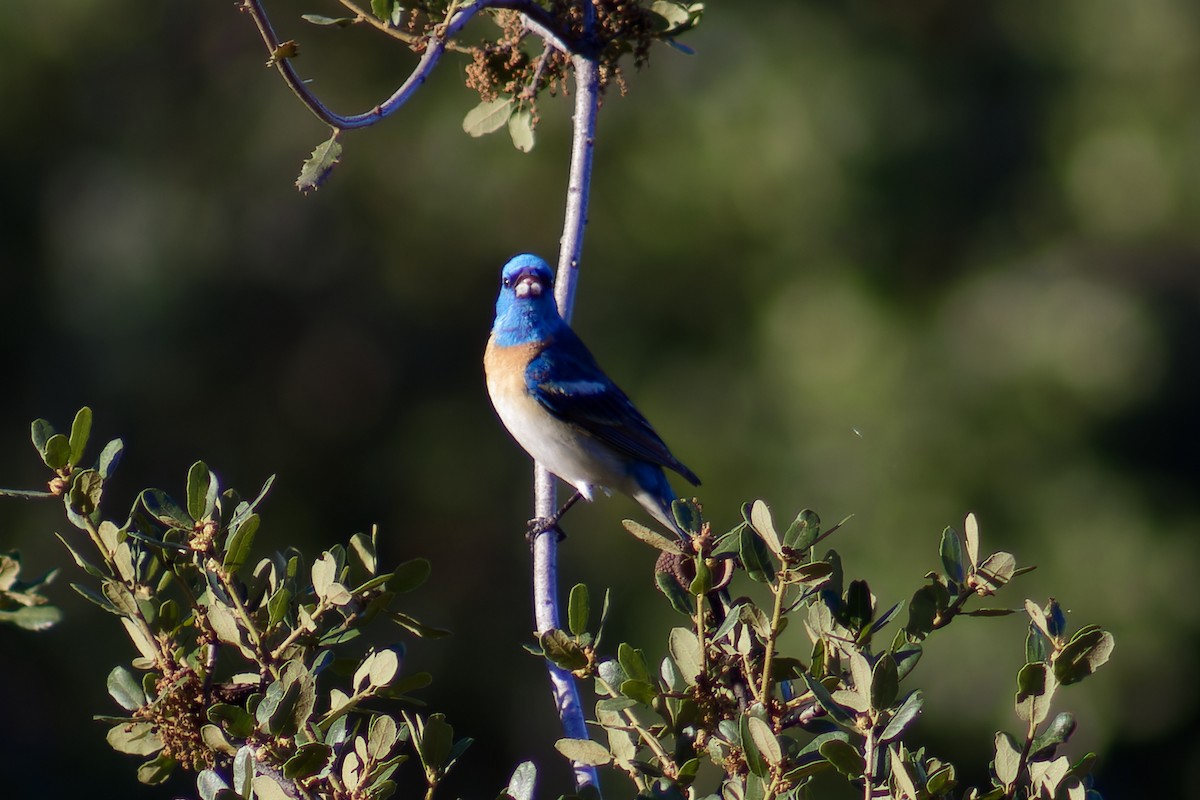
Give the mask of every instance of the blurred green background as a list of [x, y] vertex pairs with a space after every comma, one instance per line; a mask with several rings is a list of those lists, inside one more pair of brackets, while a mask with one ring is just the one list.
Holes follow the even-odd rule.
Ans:
[[[1045, 3], [713, 2], [687, 56], [664, 49], [602, 108], [576, 327], [681, 458], [705, 479], [699, 494], [716, 526], [733, 525], [741, 501], [764, 496], [782, 517], [811, 506], [828, 521], [856, 515], [832, 543], [886, 605], [906, 598], [936, 562], [940, 529], [977, 512], [985, 545], [1037, 567], [1005, 599], [1059, 597], [1077, 625], [1099, 622], [1116, 635], [1115, 659], [1093, 680], [1058, 696], [1081, 720], [1070, 754], [1097, 750], [1105, 795], [1196, 796], [1179, 767], [1199, 757], [1197, 683], [1200, 380], [1200, 6], [1190, 0], [1067, 0]], [[259, 545], [319, 550], [378, 523], [386, 561], [429, 556], [436, 572], [409, 610], [457, 635], [410, 646], [409, 667], [438, 675], [426, 698], [477, 742], [450, 793], [492, 797], [521, 758], [545, 763], [548, 797], [566, 789], [566, 771], [549, 750], [557, 729], [541, 665], [519, 648], [531, 630], [524, 523], [530, 512], [528, 463], [493, 417], [479, 366], [502, 262], [519, 250], [556, 254], [567, 161], [569, 101], [546, 102], [533, 154], [515, 152], [504, 133], [473, 141], [459, 129], [475, 102], [452, 55], [406, 109], [379, 127], [346, 136], [344, 163], [318, 194], [302, 198], [291, 185], [301, 161], [327, 134], [269, 69], [251, 20], [225, 3], [9, 0], [0, 5], [0, 292], [0, 486], [37, 487], [45, 478], [28, 440], [28, 421], [42, 415], [65, 427], [81, 404], [96, 410], [96, 438], [124, 437], [128, 454], [105, 501], [117, 517], [144, 484], [178, 493], [196, 457], [247, 494], [278, 472]], [[149, 791], [134, 783], [135, 758], [109, 753], [93, 713], [115, 713], [103, 676], [130, 653], [119, 626], [69, 591], [70, 569], [53, 588], [67, 619], [45, 634], [0, 629], [0, 757], [7, 797], [156, 797], [188, 794], [189, 781]], [[928, 695], [920, 740], [982, 773], [996, 728], [1016, 728], [1011, 699], [1024, 636], [1020, 618], [964, 621], [932, 641], [918, 679]], [[572, 511], [562, 555], [563, 582], [613, 588], [612, 634], [661, 655], [671, 614], [651, 584], [653, 553], [619, 529], [636, 506], [617, 498]], [[299, 68], [337, 111], [363, 111], [387, 96], [414, 60], [373, 31], [318, 29], [298, 22], [300, 12], [337, 13], [334, 2], [272, 4], [282, 36], [303, 37]], [[59, 506], [0, 501], [0, 547], [21, 549], [30, 574], [69, 564], [52, 531], [67, 531]]]

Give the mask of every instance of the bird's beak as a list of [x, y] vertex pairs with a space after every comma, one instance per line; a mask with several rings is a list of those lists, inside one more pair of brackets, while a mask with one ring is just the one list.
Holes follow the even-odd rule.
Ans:
[[530, 273], [520, 276], [514, 287], [514, 291], [517, 298], [535, 298], [540, 296], [546, 287], [543, 281], [535, 274]]

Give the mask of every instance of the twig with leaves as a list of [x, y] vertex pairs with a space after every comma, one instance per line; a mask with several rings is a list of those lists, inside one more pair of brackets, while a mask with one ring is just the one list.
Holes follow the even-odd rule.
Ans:
[[[91, 467], [83, 460], [91, 430], [92, 411], [84, 407], [76, 416], [68, 437], [41, 419], [32, 424], [32, 441], [52, 475], [46, 492], [0, 490], [2, 495], [61, 499], [70, 523], [87, 535], [82, 542], [68, 535], [59, 537], [88, 580], [70, 584], [78, 593], [120, 620], [137, 654], [128, 665], [115, 666], [107, 676], [108, 691], [126, 713], [96, 717], [110, 725], [106, 739], [116, 751], [146, 758], [136, 772], [140, 781], [157, 785], [179, 768], [195, 772], [201, 800], [220, 798], [385, 798], [396, 788], [391, 775], [414, 751], [423, 766], [430, 794], [471, 743], [471, 739], [457, 739], [442, 715], [400, 710], [400, 722], [384, 705], [411, 703], [410, 693], [430, 683], [428, 673], [404, 674], [404, 643], [382, 648], [357, 648], [357, 636], [376, 620], [390, 620], [411, 636], [437, 636], [445, 633], [392, 607], [397, 596], [421, 586], [431, 571], [425, 559], [410, 560], [387, 572], [378, 568], [375, 533], [357, 535], [325, 552], [307, 568], [302, 554], [291, 548], [254, 562], [250, 557], [261, 522], [261, 509], [273, 479], [250, 501], [222, 485], [202, 461], [189, 469], [182, 504], [158, 488], [140, 491], [126, 517], [113, 519], [101, 511], [106, 487], [124, 449], [120, 439], [111, 440]], [[0, 583], [8, 577], [10, 561], [0, 557]], [[336, 656], [348, 670], [329, 670]]]
[[[293, 64], [302, 51], [296, 40], [280, 41], [261, 0], [241, 0], [239, 7], [253, 19], [269, 55], [267, 65], [275, 67], [291, 90], [310, 111], [333, 130], [329, 139], [317, 147], [305, 163], [295, 184], [304, 193], [318, 188], [342, 158], [341, 132], [376, 124], [399, 110], [430, 76], [446, 50], [472, 55], [473, 63], [465, 70], [467, 85], [479, 92], [482, 102], [464, 118], [464, 130], [476, 137], [507, 127], [517, 148], [527, 152], [533, 147], [539, 94], [565, 87], [568, 72], [574, 71], [578, 83], [583, 62], [592, 63], [599, 88], [614, 80], [622, 84], [619, 61], [625, 53], [632, 53], [638, 66], [645, 63], [651, 43], [660, 40], [690, 53], [674, 39], [699, 24], [704, 4], [656, 0], [629, 3], [621, 0], [581, 0], [577, 3], [555, 2], [549, 8], [534, 0], [438, 0], [402, 5], [394, 0], [372, 0], [370, 14], [351, 0], [338, 0], [356, 16], [336, 18], [306, 13], [302, 19], [321, 27], [347, 27], [363, 21], [422, 55], [403, 83], [383, 102], [364, 112], [347, 115], [336, 113], [312, 90]], [[476, 46], [464, 45], [455, 38], [472, 19], [484, 12], [493, 17], [502, 35]], [[524, 51], [523, 40], [531, 33], [544, 44], [540, 56]]]
[[[1056, 751], [1074, 733], [1074, 717], [1065, 711], [1044, 726], [1056, 686], [1088, 678], [1113, 652], [1113, 637], [1096, 626], [1087, 626], [1068, 637], [1062, 608], [1053, 600], [1044, 608], [1026, 600], [1024, 612], [1029, 618], [1025, 666], [1019, 671], [1015, 713], [1026, 724], [1023, 737], [997, 734], [992, 786], [958, 795], [955, 766], [905, 743], [927, 700], [923, 690], [900, 691], [918, 663], [927, 637], [959, 617], [1003, 617], [1020, 612], [1006, 608], [969, 608], [971, 599], [988, 599], [1024, 572], [1007, 552], [980, 558], [978, 525], [973, 515], [967, 518], [964, 535], [947, 527], [941, 540], [942, 572], [930, 572], [910, 604], [908, 620], [884, 643], [880, 634], [899, 617], [899, 602], [883, 612], [864, 580], [846, 581], [840, 558], [832, 549], [819, 558], [814, 547], [842, 525], [822, 530], [818, 516], [806, 509], [780, 534], [765, 502], [746, 503], [741, 524], [717, 537], [691, 502], [676, 501], [676, 521], [693, 536], [694, 553], [684, 554], [677, 542], [628, 520], [625, 526], [640, 539], [661, 550], [659, 583], [671, 604], [689, 623], [671, 630], [657, 670], [646, 651], [621, 642], [611, 658], [599, 650], [608, 603], [595, 635], [588, 630], [587, 591], [579, 585], [570, 594], [568, 630], [547, 631], [539, 639], [539, 652], [561, 667], [597, 683], [595, 717], [609, 744], [574, 738], [561, 740], [557, 748], [570, 758], [625, 771], [639, 792], [662, 796], [753, 797], [765, 800], [799, 797], [818, 773], [837, 771], [867, 800], [887, 797], [910, 800], [963, 796], [969, 800], [1099, 798], [1089, 786], [1093, 755], [1071, 762]], [[806, 659], [785, 652], [780, 635], [792, 622], [803, 625], [813, 646]], [[740, 578], [766, 589], [770, 601], [761, 605], [748, 593], [727, 602], [718, 592]], [[717, 784], [702, 786], [701, 762], [716, 765]]]

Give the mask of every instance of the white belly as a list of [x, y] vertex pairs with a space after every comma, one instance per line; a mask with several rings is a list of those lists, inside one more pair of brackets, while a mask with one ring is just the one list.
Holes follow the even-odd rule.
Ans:
[[596, 488], [607, 492], [612, 488], [622, 488], [629, 478], [623, 462], [612, 454], [610, 450], [579, 429], [554, 417], [527, 392], [523, 369], [504, 369], [502, 362], [506, 353], [490, 347], [485, 359], [489, 395], [500, 419], [513, 437], [532, 457], [554, 474], [577, 489], [586, 499], [593, 500]]

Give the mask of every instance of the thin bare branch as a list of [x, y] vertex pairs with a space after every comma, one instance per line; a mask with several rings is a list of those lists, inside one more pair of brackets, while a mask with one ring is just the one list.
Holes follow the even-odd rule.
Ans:
[[[297, 97], [321, 120], [336, 130], [356, 129], [373, 125], [398, 110], [427, 79], [445, 51], [451, 48], [453, 38], [480, 11], [491, 8], [513, 10], [522, 13], [527, 28], [555, 46], [568, 52], [584, 49], [582, 45], [556, 29], [555, 19], [533, 0], [480, 0], [458, 8], [438, 30], [424, 42], [424, 53], [407, 80], [383, 103], [364, 113], [344, 116], [332, 111], [313, 93], [297, 72], [289, 57], [275, 55], [280, 52], [281, 43], [260, 0], [243, 0], [240, 7], [252, 17], [276, 68]], [[354, 5], [343, 1], [346, 7], [354, 10], [369, 21], [374, 21]]]
[[[568, 322], [572, 314], [589, 199], [596, 124], [599, 102], [599, 65], [591, 53], [576, 53], [572, 58], [576, 88], [571, 161], [566, 202], [566, 209], [555, 284], [556, 300], [561, 316]], [[533, 551], [535, 621], [539, 632], [560, 627], [560, 618], [557, 573], [557, 538], [553, 535], [542, 535], [535, 538]], [[573, 676], [547, 661], [555, 698], [565, 735], [571, 738], [588, 738], [578, 691]], [[541, 465], [536, 463], [534, 476], [535, 494], [535, 514], [540, 517], [550, 517], [557, 509], [555, 478]], [[578, 790], [588, 786], [600, 788], [595, 768], [575, 763], [575, 779]], [[582, 0], [585, 40], [590, 40], [594, 26], [594, 9], [590, 0]]]

